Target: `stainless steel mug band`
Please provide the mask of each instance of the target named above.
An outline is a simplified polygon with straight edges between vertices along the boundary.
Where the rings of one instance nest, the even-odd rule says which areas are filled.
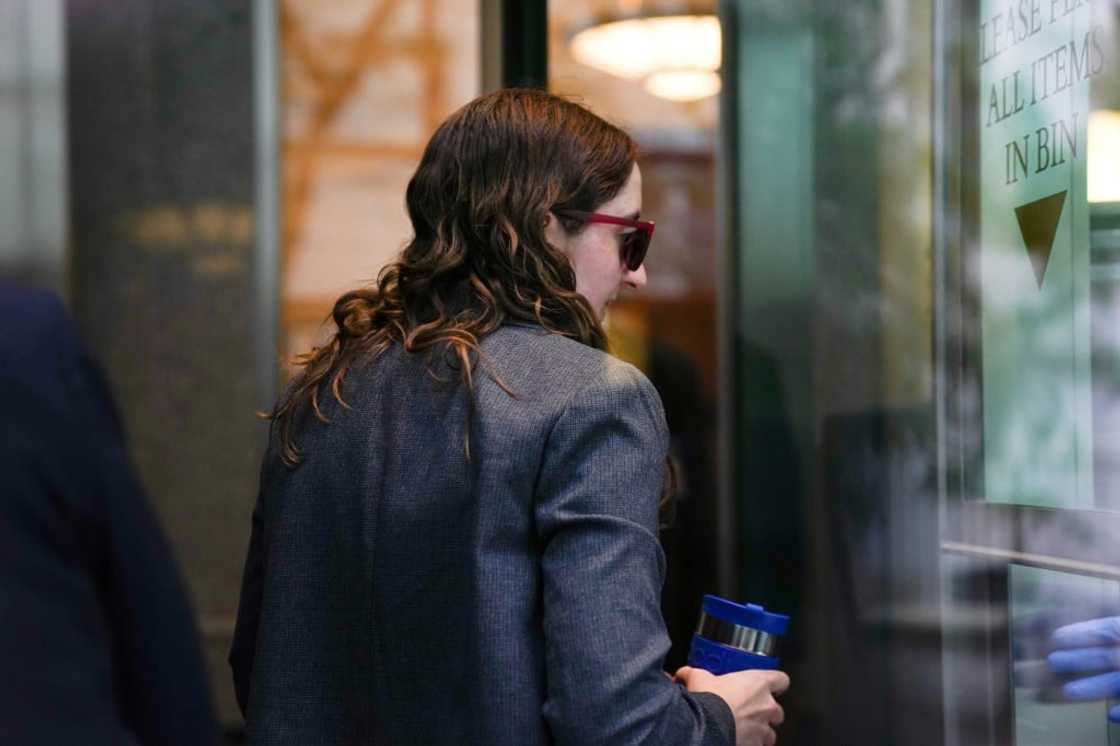
[[[779,638],[764,631],[731,623],[708,615],[702,611],[699,624],[697,630],[697,634],[710,641],[725,645],[751,654],[770,657],[775,655]]]

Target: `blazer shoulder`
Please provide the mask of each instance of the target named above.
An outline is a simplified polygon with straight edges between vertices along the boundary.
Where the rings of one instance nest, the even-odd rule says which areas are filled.
[[[483,348],[487,358],[504,381],[510,378],[518,382],[523,382],[557,400],[569,402],[578,396],[594,398],[616,398],[630,393],[659,406],[660,401],[652,384],[638,368],[606,352],[588,346],[570,338],[537,327],[508,325],[491,334]]]

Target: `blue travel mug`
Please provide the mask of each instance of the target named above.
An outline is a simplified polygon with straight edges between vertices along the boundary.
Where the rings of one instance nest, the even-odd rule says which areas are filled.
[[[713,595],[705,595],[697,631],[693,636],[688,661],[689,666],[702,668],[716,675],[751,669],[777,669],[779,664],[777,653],[778,643],[788,628],[790,616],[766,612],[761,606],[753,604],[741,605]]]

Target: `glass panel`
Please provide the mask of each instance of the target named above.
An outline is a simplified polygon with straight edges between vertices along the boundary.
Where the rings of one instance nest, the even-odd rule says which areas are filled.
[[[323,324],[338,295],[373,281],[384,264],[394,257],[412,232],[404,207],[404,191],[429,137],[444,117],[480,93],[479,0],[348,0],[326,3],[309,0],[285,0],[281,5],[283,87],[282,114],[285,130],[283,183],[284,213],[282,305],[283,357],[285,361],[319,343],[328,330]]]
[[[1102,705],[1052,704],[1014,677],[1019,654],[1029,647],[1024,626],[1045,642],[1064,613],[1085,618],[1105,611],[1073,603],[1086,594],[1113,596],[1120,569],[1117,414],[1117,214],[1115,125],[1120,67],[1116,64],[1120,4],[1112,0],[973,0],[801,2],[724,1],[727,179],[720,181],[730,205],[732,376],[734,391],[733,493],[743,516],[743,592],[782,602],[802,622],[791,635],[788,742],[954,744],[1107,742]]]
[[[643,370],[662,396],[671,436],[671,451],[681,470],[680,502],[674,525],[660,536],[668,558],[668,574],[663,592],[663,609],[673,646],[665,664],[670,671],[684,664],[704,593],[720,593],[729,557],[726,548],[733,526],[722,516],[717,494],[719,469],[717,432],[720,419],[717,290],[721,282],[717,271],[716,168],[715,147],[718,112],[718,75],[668,91],[658,87],[653,49],[671,47],[684,56],[700,49],[718,61],[719,29],[713,6],[698,26],[672,27],[673,4],[573,0],[549,4],[550,90],[574,98],[631,133],[639,144],[643,186],[642,216],[656,221],[658,227],[645,264],[648,280],[643,290],[623,295],[612,304],[606,324],[612,352]],[[579,48],[588,41],[580,32],[600,32],[607,22],[631,23],[629,30],[600,47],[602,57],[591,57]],[[701,42],[680,35],[698,32]]]
[[[1105,703],[1069,704],[1058,695],[1060,683],[1040,660],[1052,649],[1050,634],[1061,624],[1115,613],[1120,561],[1117,485],[1116,366],[1115,201],[1111,179],[1119,165],[1108,129],[1120,90],[1117,65],[1119,4],[1113,0],[1006,3],[944,0],[937,5],[943,41],[937,52],[944,89],[938,96],[940,210],[936,212],[944,293],[937,315],[942,334],[944,494],[942,563],[947,593],[944,615],[946,736],[949,743],[1116,743],[1116,728],[1107,726]]]
[[[724,22],[727,179],[721,182],[730,212],[728,312],[731,326],[734,429],[732,493],[741,513],[741,593],[794,614],[784,660],[795,684],[783,702],[788,718],[780,734],[781,743],[939,744],[943,742],[939,524],[932,345],[933,210],[932,179],[933,3],[896,0],[801,2],[739,1],[720,4]]]

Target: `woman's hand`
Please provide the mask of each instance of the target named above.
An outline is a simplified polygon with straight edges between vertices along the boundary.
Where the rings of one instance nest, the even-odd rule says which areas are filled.
[[[735,720],[737,746],[774,746],[777,740],[775,729],[784,719],[784,712],[774,698],[788,688],[790,681],[788,676],[781,671],[750,670],[716,676],[703,669],[685,666],[678,670],[674,678],[690,691],[714,693],[724,699],[731,709]]]

